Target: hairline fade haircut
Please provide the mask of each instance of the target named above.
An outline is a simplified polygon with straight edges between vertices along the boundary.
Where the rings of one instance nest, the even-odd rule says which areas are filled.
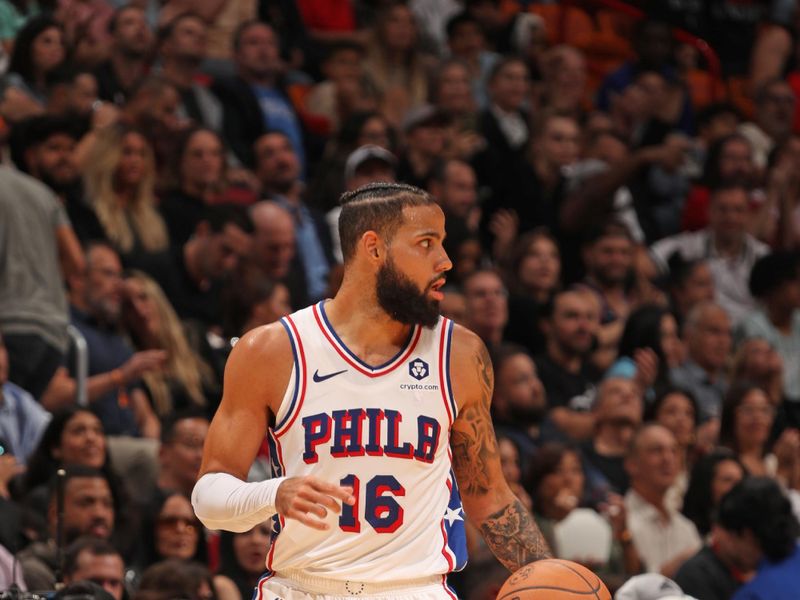
[[[432,196],[422,189],[402,183],[370,183],[352,191],[344,193],[340,198],[341,212],[339,219],[339,232],[343,256],[345,263],[349,262],[355,255],[358,242],[366,231],[376,231],[386,242],[391,239],[404,220],[403,211],[406,207],[426,206],[437,205]]]

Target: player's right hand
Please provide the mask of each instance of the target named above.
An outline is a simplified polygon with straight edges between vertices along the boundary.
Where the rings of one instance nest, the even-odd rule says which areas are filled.
[[[275,504],[278,513],[286,518],[294,519],[314,529],[323,530],[329,529],[329,525],[322,520],[326,518],[329,509],[336,513],[341,512],[341,502],[351,505],[355,504],[352,487],[333,484],[311,476],[288,478],[281,483],[277,491]]]

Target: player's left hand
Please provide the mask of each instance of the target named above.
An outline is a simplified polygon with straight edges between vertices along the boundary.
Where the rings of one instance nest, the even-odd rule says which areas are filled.
[[[319,519],[326,519],[329,510],[337,513],[341,512],[341,502],[351,505],[355,504],[352,487],[338,485],[327,482],[312,476],[288,478],[280,484],[276,497],[276,506],[278,513],[286,518],[294,519],[310,527],[320,530],[327,530],[331,526]]]

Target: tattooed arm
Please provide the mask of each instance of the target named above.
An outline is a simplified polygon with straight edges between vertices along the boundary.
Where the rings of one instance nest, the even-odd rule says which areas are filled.
[[[456,325],[452,342],[451,373],[455,374],[453,381],[453,389],[460,412],[452,427],[450,439],[454,468],[466,515],[481,532],[486,542],[497,558],[511,571],[537,559],[550,557],[550,552],[542,535],[529,513],[511,491],[502,474],[496,440],[489,410],[494,382],[492,365],[486,348],[477,336]]]

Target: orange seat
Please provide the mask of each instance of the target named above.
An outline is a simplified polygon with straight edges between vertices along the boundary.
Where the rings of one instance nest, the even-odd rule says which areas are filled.
[[[564,43],[579,47],[586,45],[596,30],[592,18],[582,9],[575,7],[569,7],[552,4],[535,4],[530,6],[529,11],[540,16],[545,23],[548,41],[550,45]],[[563,25],[563,40],[562,37],[562,23]]]

